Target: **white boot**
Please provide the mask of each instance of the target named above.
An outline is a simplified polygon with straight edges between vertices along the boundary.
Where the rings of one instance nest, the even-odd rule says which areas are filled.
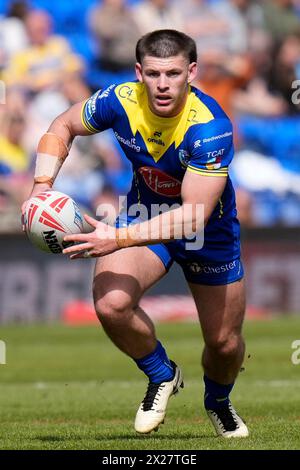
[[[206,410],[209,417],[216,431],[217,435],[221,436],[225,438],[248,437],[249,433],[247,426],[237,413],[230,402],[229,402],[228,406],[215,410]]]
[[[183,388],[184,387],[182,375],[180,368],[175,363],[171,361],[175,374],[172,380],[157,384],[149,382],[146,394],[137,412],[135,420],[135,430],[140,433],[146,434],[154,430],[158,430],[159,425],[163,423],[169,398],[179,391],[179,387]]]

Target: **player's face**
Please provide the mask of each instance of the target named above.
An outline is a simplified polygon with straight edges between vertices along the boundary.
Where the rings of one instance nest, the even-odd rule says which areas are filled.
[[[197,66],[195,62],[189,64],[187,59],[181,54],[167,58],[160,58],[146,55],[141,64],[136,63],[136,72],[138,80],[144,83],[147,91],[149,106],[154,114],[164,117],[171,117],[179,114],[185,104],[188,92],[188,84],[196,77],[197,71]]]

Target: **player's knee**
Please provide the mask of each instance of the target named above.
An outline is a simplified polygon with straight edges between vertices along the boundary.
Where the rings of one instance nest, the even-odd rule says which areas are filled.
[[[208,341],[207,345],[210,349],[214,351],[214,353],[225,358],[230,358],[235,356],[239,351],[243,342],[242,337],[237,334],[230,334],[232,335],[220,336],[212,338]]]
[[[121,323],[127,320],[128,316],[130,316],[133,308],[132,300],[128,294],[121,292],[111,292],[101,297],[95,301],[95,309],[98,317],[101,322],[106,323]]]

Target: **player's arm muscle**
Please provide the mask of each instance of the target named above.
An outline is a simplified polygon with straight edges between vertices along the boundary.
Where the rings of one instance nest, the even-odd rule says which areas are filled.
[[[117,232],[117,242],[119,247],[124,247],[138,245],[154,244],[161,241],[166,242],[185,236],[192,235],[204,228],[224,190],[226,183],[226,177],[209,177],[196,174],[190,172],[186,172],[182,185],[182,206],[154,217],[148,221],[138,224],[132,225],[127,228],[120,228]],[[182,233],[182,236],[177,235]]]
[[[67,147],[71,147],[70,146],[75,136],[81,135],[82,136],[90,135],[91,133],[84,125],[82,121],[82,109],[85,102],[79,102],[71,107],[66,111],[60,115],[53,121],[48,130],[49,133],[53,133],[59,136],[63,140]]]
[[[48,130],[41,138],[38,145],[33,187],[31,191],[31,196],[48,189],[51,188],[58,173],[63,163],[67,157],[74,137],[78,135],[90,135],[89,131],[84,125],[82,121],[82,111],[84,102],[79,102],[71,107],[65,112],[60,115],[53,121]],[[22,213],[24,213],[26,201],[22,204]]]
[[[68,155],[74,137],[78,135],[87,135],[91,133],[84,125],[81,118],[82,114],[83,102],[74,105],[65,112],[60,115],[53,121],[48,130],[41,138],[38,145],[34,181],[35,185],[41,184],[51,188],[61,167]]]
[[[182,184],[181,194],[182,198],[182,207],[188,204],[193,208],[192,212],[193,216],[193,229],[197,229],[196,225],[197,205],[203,205],[204,215],[204,226],[205,226],[224,191],[227,179],[225,176],[204,176],[188,171],[185,174]]]
[[[96,230],[90,234],[78,234],[66,236],[64,240],[69,241],[81,242],[81,244],[67,248],[63,252],[75,258],[83,257],[81,250],[90,250],[92,256],[102,256],[112,252],[119,248],[124,248],[132,246],[139,246],[158,243],[162,241],[167,242],[179,238],[194,236],[202,230],[209,219],[223,192],[226,184],[226,176],[204,176],[187,172],[184,178],[182,186],[182,206],[159,215],[139,224],[132,224],[125,228],[119,228],[111,237],[107,237],[107,227],[103,223],[91,218],[86,218],[87,222],[91,224]],[[113,228],[109,227],[110,233]]]

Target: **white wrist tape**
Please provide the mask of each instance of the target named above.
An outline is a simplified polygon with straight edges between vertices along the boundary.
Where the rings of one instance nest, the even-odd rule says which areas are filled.
[[[68,148],[63,139],[55,134],[51,133],[45,133],[42,137],[38,145],[37,152],[36,165],[34,179],[35,183],[47,183],[52,186],[59,171],[63,163],[67,157],[69,152]]]

